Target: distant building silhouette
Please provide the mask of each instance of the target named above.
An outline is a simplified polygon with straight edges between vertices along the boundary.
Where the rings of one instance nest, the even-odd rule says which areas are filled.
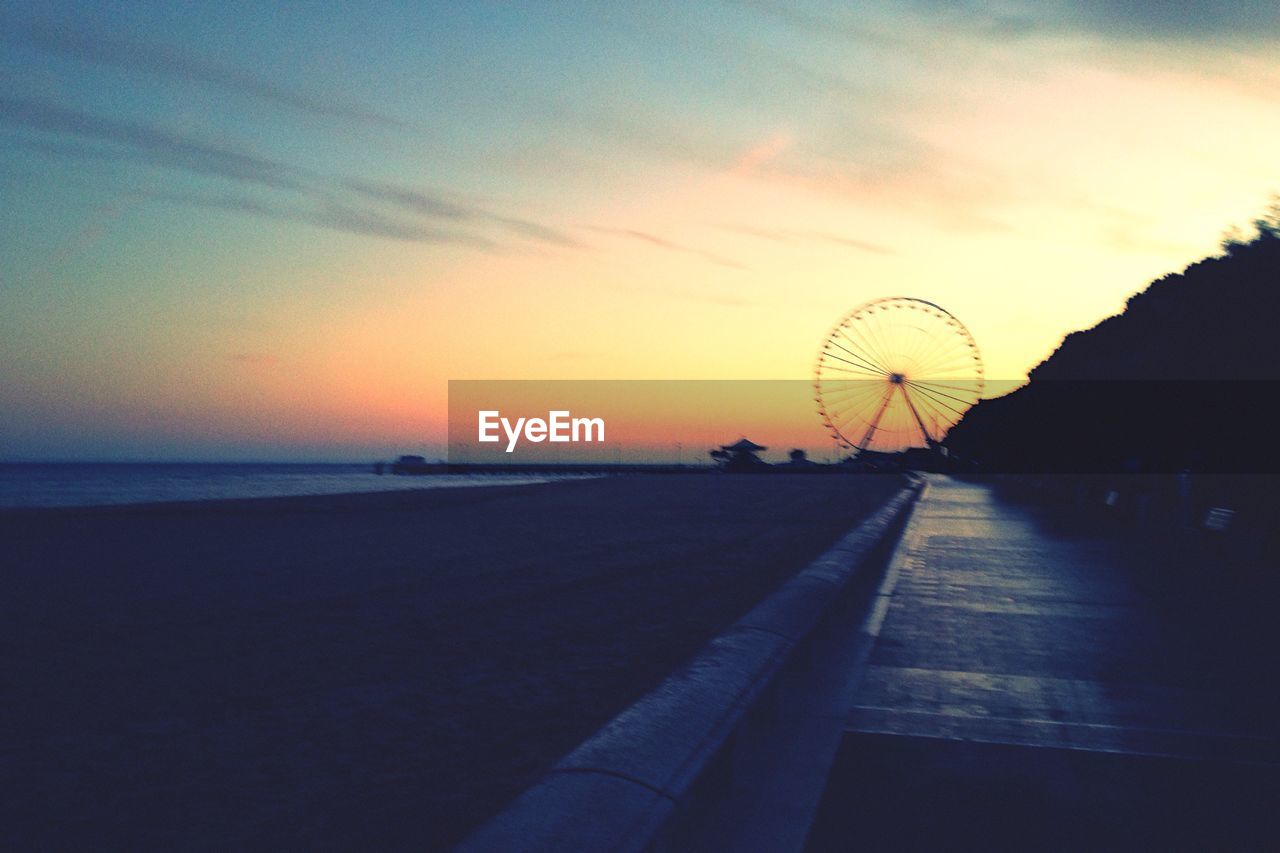
[[[710,451],[711,458],[716,461],[723,470],[737,472],[767,469],[768,465],[756,454],[767,449],[767,447],[759,445],[744,437],[736,442]]]
[[[798,448],[794,448],[788,454],[789,466],[795,468],[806,468],[815,466],[817,464],[807,458],[807,454],[805,450]]]
[[[417,474],[426,473],[429,469],[429,465],[427,461],[424,457],[417,455],[401,455],[390,467],[392,474]]]

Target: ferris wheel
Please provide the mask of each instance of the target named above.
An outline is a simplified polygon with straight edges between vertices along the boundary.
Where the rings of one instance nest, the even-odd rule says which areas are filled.
[[[819,413],[838,446],[858,451],[895,452],[918,446],[934,447],[982,395],[984,384],[983,364],[977,345],[966,327],[950,313],[929,301],[904,297],[889,297],[866,303],[843,317],[825,339],[817,359],[814,388]]]

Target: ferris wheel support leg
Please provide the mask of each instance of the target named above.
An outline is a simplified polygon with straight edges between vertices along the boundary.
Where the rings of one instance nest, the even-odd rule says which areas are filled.
[[[935,441],[930,435],[923,422],[904,384],[898,386],[918,426],[927,447],[931,448],[935,445]]]
[[[870,423],[862,439],[856,447],[860,455],[870,443],[881,419],[891,400],[894,386],[890,385],[887,389],[882,399],[881,404],[876,414]]]

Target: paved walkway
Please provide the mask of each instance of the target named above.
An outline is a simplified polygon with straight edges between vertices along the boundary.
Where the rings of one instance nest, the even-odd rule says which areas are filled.
[[[891,564],[868,628],[875,638],[809,843],[811,849],[1115,849],[1162,846],[1166,849],[1280,849],[1275,806],[1280,803],[1280,750],[1273,721],[1259,711],[1264,706],[1223,688],[1210,661],[1189,661],[1186,638],[1134,584],[1140,573],[1111,540],[1054,531],[1027,509],[1003,503],[986,487],[935,476],[926,490]]]

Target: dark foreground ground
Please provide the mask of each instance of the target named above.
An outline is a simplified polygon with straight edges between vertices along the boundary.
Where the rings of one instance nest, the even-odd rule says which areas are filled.
[[[497,810],[554,762],[875,508],[901,484],[895,476],[809,477],[640,476],[546,485],[85,512],[0,513],[0,640],[4,661],[3,707],[0,711],[0,845],[7,849],[445,848]]]

